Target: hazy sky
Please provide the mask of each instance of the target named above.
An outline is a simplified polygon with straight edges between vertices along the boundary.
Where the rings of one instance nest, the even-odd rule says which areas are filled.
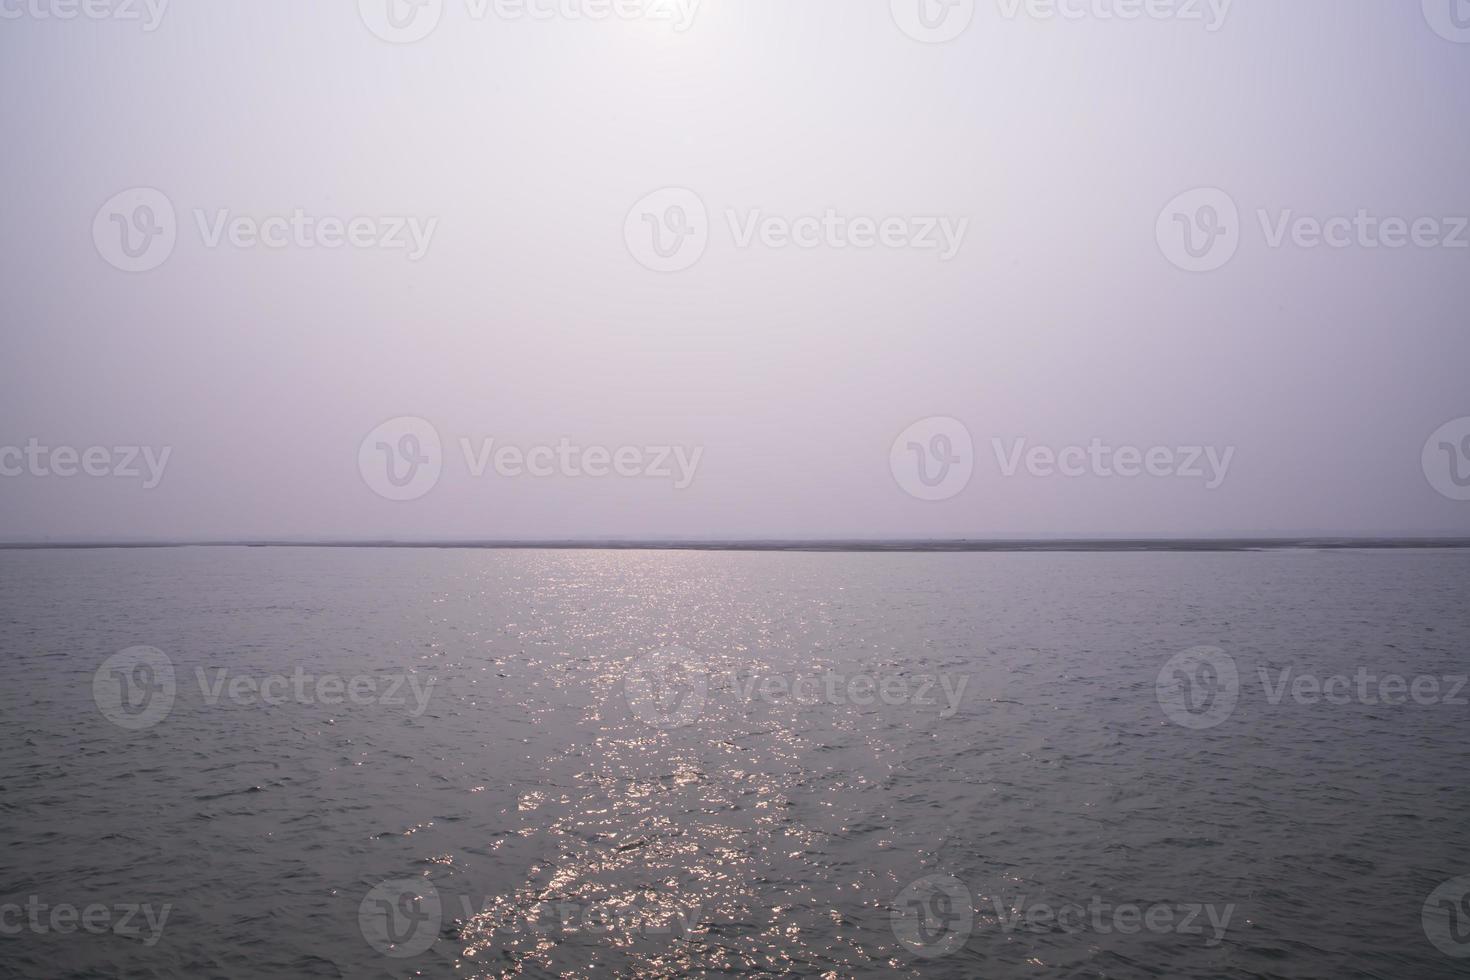
[[[1064,0],[1055,4],[921,0],[590,0],[251,2],[0,0],[2,239],[0,246],[0,539],[681,536],[927,536],[1469,531],[1470,422],[1470,179],[1470,3],[1443,0]]]

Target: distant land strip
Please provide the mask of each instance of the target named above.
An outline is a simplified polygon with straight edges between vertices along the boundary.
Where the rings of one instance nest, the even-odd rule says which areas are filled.
[[[612,540],[589,539],[581,540],[265,540],[0,542],[0,550],[62,550],[206,547],[297,548],[394,548],[534,550],[647,550],[892,553],[1039,552],[1232,552],[1282,550],[1407,549],[1470,549],[1470,537],[1269,537],[1265,538],[1127,538],[1011,539],[813,539],[687,540],[665,539]]]

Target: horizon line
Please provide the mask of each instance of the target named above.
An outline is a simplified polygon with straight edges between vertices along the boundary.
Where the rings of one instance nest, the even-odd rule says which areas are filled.
[[[676,538],[420,539],[256,539],[148,540],[0,541],[0,550],[80,550],[250,547],[254,548],[398,548],[492,550],[777,551],[927,553],[1062,551],[1091,552],[1153,551],[1219,551],[1389,549],[1470,549],[1470,537],[1447,535],[1320,535],[1278,536],[1261,536],[1002,538],[735,538],[680,539]]]

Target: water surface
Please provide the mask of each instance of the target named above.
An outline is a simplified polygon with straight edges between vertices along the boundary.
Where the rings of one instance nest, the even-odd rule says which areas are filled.
[[[1265,678],[1354,674],[1451,677],[1467,672],[1469,553],[1461,551],[1162,553],[901,554],[203,548],[0,552],[0,904],[142,905],[171,911],[156,936],[21,931],[0,937],[0,973],[35,976],[529,977],[656,976],[1210,977],[1456,977],[1465,969],[1426,936],[1422,906],[1437,886],[1470,871],[1469,708],[1449,703],[1271,702]],[[155,724],[130,731],[111,722],[95,700],[94,677],[105,658],[141,644],[164,651],[177,677],[172,709]],[[1159,703],[1159,672],[1179,653],[1205,644],[1229,655],[1241,675],[1233,710],[1210,728],[1177,724]],[[407,958],[385,955],[363,929],[383,882],[419,883],[419,911],[438,907],[428,950]],[[399,686],[394,701],[250,696],[251,682],[300,674]],[[1019,927],[1036,909],[1176,910],[1174,926],[1125,932],[1092,919]],[[1230,912],[1222,934],[1175,929],[1188,907]],[[956,881],[968,906],[934,900]]]

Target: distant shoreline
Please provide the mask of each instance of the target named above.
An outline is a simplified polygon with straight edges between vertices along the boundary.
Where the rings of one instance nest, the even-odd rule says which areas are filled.
[[[546,540],[524,541],[465,540],[419,541],[321,541],[245,540],[128,542],[0,542],[0,550],[76,550],[245,547],[252,548],[368,548],[526,550],[744,551],[761,552],[901,553],[1064,552],[1236,552],[1277,550],[1420,549],[1470,549],[1470,537],[1319,537],[1273,538],[1014,539],[936,540],[926,539],[896,540],[832,539],[804,540]]]

